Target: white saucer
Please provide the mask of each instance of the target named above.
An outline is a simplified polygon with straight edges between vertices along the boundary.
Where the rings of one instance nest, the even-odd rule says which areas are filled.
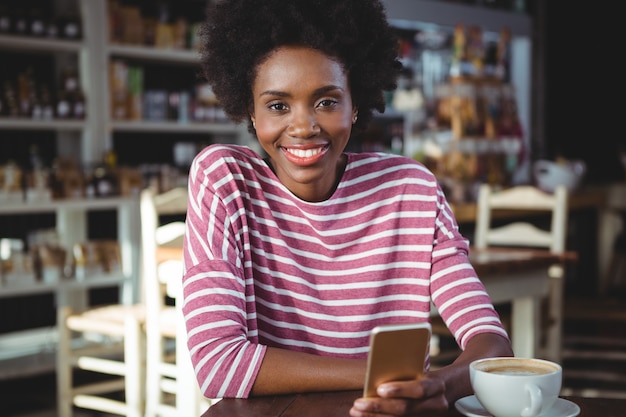
[[[455,404],[456,409],[466,417],[494,417],[485,410],[475,396],[472,395],[459,399]],[[580,409],[578,405],[572,402],[562,398],[558,398],[552,407],[540,415],[540,417],[575,417],[580,413]]]

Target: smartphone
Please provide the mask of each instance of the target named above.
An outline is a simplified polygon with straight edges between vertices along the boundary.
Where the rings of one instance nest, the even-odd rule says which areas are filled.
[[[364,390],[364,397],[377,397],[376,390],[377,386],[384,382],[415,379],[423,374],[431,337],[431,323],[410,323],[408,324],[384,325],[375,327],[372,331],[370,338],[370,348],[367,361],[367,369]]]

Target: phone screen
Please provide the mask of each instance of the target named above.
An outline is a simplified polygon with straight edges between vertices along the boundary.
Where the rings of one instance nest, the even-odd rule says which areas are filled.
[[[376,390],[377,386],[384,382],[415,379],[423,374],[430,341],[431,331],[431,323],[411,323],[409,324],[387,325],[377,326],[372,330],[370,340],[370,348],[368,356],[366,379],[364,389],[364,397],[377,397]]]

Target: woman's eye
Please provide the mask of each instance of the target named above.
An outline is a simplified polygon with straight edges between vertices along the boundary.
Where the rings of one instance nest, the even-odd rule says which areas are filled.
[[[323,107],[327,107],[335,105],[337,103],[335,100],[331,99],[324,99],[319,102],[318,106]]]
[[[286,109],[286,105],[282,103],[273,103],[268,106],[269,109],[277,111],[282,111]]]

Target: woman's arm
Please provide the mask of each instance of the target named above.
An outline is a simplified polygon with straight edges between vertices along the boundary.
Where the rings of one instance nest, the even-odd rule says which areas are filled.
[[[453,404],[458,399],[473,393],[470,383],[468,366],[474,360],[487,357],[506,356],[513,356],[513,352],[509,340],[499,334],[491,333],[482,333],[473,337],[469,340],[465,349],[452,364],[430,372],[430,376],[436,378],[443,380],[445,384],[445,395],[449,404]]]
[[[250,393],[254,396],[282,394],[300,392],[349,390],[362,389],[365,379],[366,359],[351,359],[333,358],[276,348],[268,347],[257,377]]]

